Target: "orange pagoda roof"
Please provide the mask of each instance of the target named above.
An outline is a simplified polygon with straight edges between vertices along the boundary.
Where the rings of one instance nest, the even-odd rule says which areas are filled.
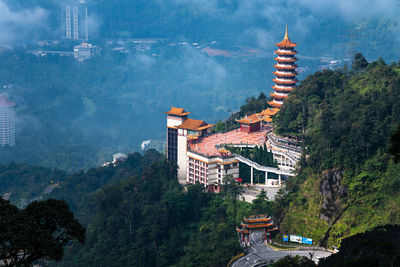
[[[186,119],[182,124],[177,127],[178,128],[190,130],[198,131],[206,129],[214,126],[215,125],[208,124],[202,120],[188,119]]]
[[[274,65],[275,68],[280,69],[296,69],[298,66],[295,64],[291,65],[283,66]]]
[[[296,50],[288,51],[282,51],[276,50],[275,53],[279,55],[293,55],[297,54],[297,51]]]
[[[279,58],[278,57],[274,58],[276,61],[281,62],[293,62],[297,61],[297,58],[296,57],[286,58]]]
[[[271,107],[275,108],[279,108],[283,105],[282,104],[276,103],[273,101],[268,101],[268,103]]]
[[[275,94],[275,91],[274,93],[270,93],[270,96],[274,98],[281,99],[286,99],[287,97],[287,95],[279,95]]]
[[[286,30],[284,38],[281,42],[277,43],[276,46],[284,48],[285,47],[295,47],[298,45],[295,43],[290,41],[289,36],[288,38],[288,33],[287,24],[286,26]]]
[[[277,86],[272,86],[272,87],[274,90],[288,92],[294,89],[296,87],[288,88],[284,88],[284,89],[276,87]]]
[[[262,118],[256,114],[254,114],[247,116],[247,115],[241,119],[239,120],[236,121],[240,123],[249,124],[256,123],[262,120]]]
[[[280,84],[291,84],[296,83],[299,81],[296,79],[289,81],[280,81],[276,79],[273,79],[273,82]]]
[[[192,112],[187,112],[182,108],[171,107],[170,111],[166,112],[163,112],[166,114],[176,116],[185,116],[191,113]]]
[[[272,73],[276,76],[291,77],[298,75],[298,73],[296,72],[284,74],[279,73],[275,71],[275,72]]]

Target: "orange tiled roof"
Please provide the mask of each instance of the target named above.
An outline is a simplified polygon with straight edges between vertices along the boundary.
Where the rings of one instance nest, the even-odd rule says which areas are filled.
[[[299,81],[296,79],[285,81],[280,81],[276,79],[273,79],[273,82],[280,84],[291,84],[296,83]]]
[[[274,108],[267,108],[263,110],[260,114],[261,115],[268,116],[272,116],[276,114],[279,110],[280,109]]]
[[[272,122],[272,118],[268,116],[269,117],[266,117],[262,120],[265,122]]]
[[[297,61],[297,58],[296,57],[286,58],[279,58],[278,57],[274,58],[276,61],[281,62],[293,62]]]
[[[296,72],[284,74],[279,73],[275,71],[275,72],[272,73],[276,76],[291,77],[298,75],[298,73]]]
[[[208,124],[202,120],[188,119],[186,119],[182,124],[178,126],[178,128],[190,130],[198,131],[206,129],[212,127],[213,125]]]
[[[207,125],[199,127],[197,130],[199,130],[199,131],[207,129],[212,127],[216,125],[214,124],[207,124]]]
[[[258,224],[259,225],[246,224],[242,223],[241,225],[243,225],[241,226],[249,229],[256,228],[261,228],[273,226],[273,224],[272,223]]]
[[[264,222],[271,221],[271,218],[245,218],[244,221],[247,222]]]
[[[275,100],[275,98],[278,99],[285,99],[289,96],[285,95],[278,95],[274,93],[270,93],[270,96],[274,98]]]
[[[275,86],[272,86],[272,88],[278,91],[283,91],[287,92],[291,91],[296,87],[294,86],[291,88],[279,88]]]
[[[280,69],[296,69],[298,66],[295,64],[291,65],[283,66],[274,65],[275,68]]]
[[[271,107],[275,108],[279,108],[283,105],[282,104],[276,103],[272,101],[268,101],[268,103]]]
[[[281,42],[277,43],[276,46],[281,47],[295,47],[298,45],[295,43],[290,41],[289,36],[288,38],[288,34],[287,25],[286,26],[286,30],[284,38]]]
[[[224,148],[222,148],[218,150],[220,153],[225,153],[223,154],[230,153],[230,151]]]
[[[237,122],[242,123],[248,124],[252,123],[256,123],[262,120],[261,116],[260,116],[256,114],[251,114],[253,115],[246,116],[243,118],[239,120],[237,120]]]
[[[296,50],[288,51],[282,51],[276,50],[275,53],[279,55],[292,55],[297,54],[297,51]]]
[[[175,107],[172,106],[170,110],[171,111],[165,112],[164,112],[165,114],[177,116],[185,116],[191,113],[192,112],[186,112],[183,108],[179,108]]]

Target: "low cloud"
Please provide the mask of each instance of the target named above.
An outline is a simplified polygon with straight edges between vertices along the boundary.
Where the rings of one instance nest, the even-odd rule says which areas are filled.
[[[40,32],[47,29],[47,21],[48,13],[44,8],[37,7],[30,9],[26,9],[15,11],[10,8],[3,0],[0,0],[0,42],[8,44],[14,42],[24,40],[33,40],[39,38]]]

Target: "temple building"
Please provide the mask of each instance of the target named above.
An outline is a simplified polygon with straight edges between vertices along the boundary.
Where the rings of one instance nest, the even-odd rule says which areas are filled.
[[[251,232],[256,231],[263,231],[264,233],[264,241],[269,241],[267,242],[271,243],[272,235],[276,234],[278,229],[274,224],[272,218],[266,215],[255,215],[244,219],[241,224],[241,227],[236,229],[236,230],[240,237],[242,244],[247,245],[245,244],[249,245],[250,241],[250,236]]]
[[[274,108],[279,108],[282,106],[284,99],[286,99],[290,91],[294,89],[298,81],[296,78],[297,73],[295,68],[299,67],[294,63],[298,60],[295,56],[297,52],[294,48],[298,45],[289,39],[288,35],[287,24],[284,39],[275,45],[279,48],[275,52],[278,56],[274,59],[278,62],[273,66],[277,69],[272,73],[275,75],[275,79],[273,79],[274,84],[273,88],[274,92],[270,94],[273,100],[268,102],[269,105]]]
[[[4,94],[0,94],[0,146],[14,146],[15,144],[15,103],[11,102],[8,97]]]
[[[220,192],[221,187],[224,183],[224,178],[228,175],[235,179],[239,179],[239,174],[240,162],[265,173],[265,185],[281,186],[281,175],[293,175],[288,172],[283,172],[279,169],[266,166],[262,166],[243,157],[232,153],[227,149],[228,147],[247,148],[261,147],[266,143],[267,135],[272,129],[272,117],[280,110],[276,108],[268,108],[260,112],[246,116],[239,120],[241,127],[224,133],[218,132],[213,132],[214,125],[201,120],[192,119],[187,116],[191,113],[182,108],[173,107],[168,111],[164,113],[167,114],[167,160],[176,162],[178,167],[178,181],[181,185],[198,183],[202,184],[207,191],[212,192]],[[275,182],[268,178],[268,172],[277,174],[280,177]],[[250,184],[253,185],[253,173],[251,171]]]
[[[240,130],[243,131],[250,133],[256,132],[262,130],[272,130],[272,119],[279,110],[278,108],[267,108],[259,113],[255,113],[250,115],[246,115],[246,116],[236,121],[241,124],[240,125]]]

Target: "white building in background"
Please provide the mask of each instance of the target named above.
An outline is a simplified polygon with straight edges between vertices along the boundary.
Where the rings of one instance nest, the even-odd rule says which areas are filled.
[[[75,46],[74,47],[74,57],[78,62],[82,62],[89,59],[93,56],[100,53],[101,49],[97,46],[93,46],[92,44],[86,43],[82,43],[82,44]]]
[[[8,97],[4,94],[0,94],[0,146],[14,146],[15,144],[15,103],[11,102]]]
[[[97,38],[97,10],[96,3],[91,0],[64,0],[61,7],[61,30],[63,39],[74,40],[83,40],[88,41]]]

